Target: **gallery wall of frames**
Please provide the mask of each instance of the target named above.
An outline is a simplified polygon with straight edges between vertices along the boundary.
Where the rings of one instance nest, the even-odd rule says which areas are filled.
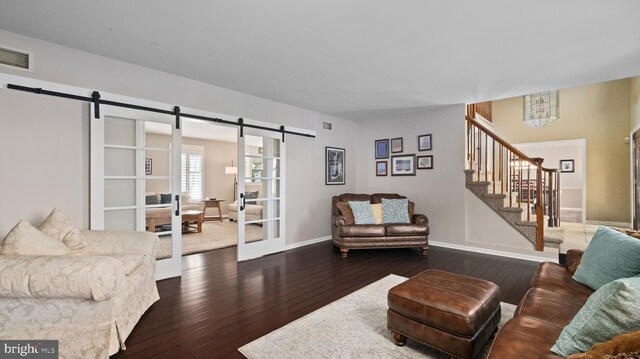
[[[425,170],[434,168],[434,160],[433,155],[409,153],[404,153],[404,140],[402,137],[374,140],[376,165],[375,171],[377,176],[412,176],[416,176],[416,170]],[[418,147],[418,152],[425,152],[433,150],[432,134],[417,135]]]

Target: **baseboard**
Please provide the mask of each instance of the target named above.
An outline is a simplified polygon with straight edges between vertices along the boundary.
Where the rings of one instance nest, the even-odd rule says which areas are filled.
[[[598,221],[585,221],[585,224],[594,225],[598,225],[609,226],[618,227],[631,228],[631,223],[621,222]]]
[[[294,243],[288,244],[285,246],[285,250],[288,250],[305,246],[325,241],[330,240],[331,240],[332,236],[326,236],[322,237]]]
[[[429,246],[443,247],[452,249],[456,249],[466,251],[486,254],[498,256],[519,259],[537,262],[558,262],[558,258],[552,258],[541,256],[530,255],[510,252],[489,249],[449,243],[433,241],[429,241]]]

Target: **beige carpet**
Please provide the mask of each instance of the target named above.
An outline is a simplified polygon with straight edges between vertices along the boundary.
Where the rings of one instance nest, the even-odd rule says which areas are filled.
[[[387,292],[391,288],[407,279],[396,275],[390,275],[378,281],[321,308],[240,348],[239,351],[249,359],[285,358],[389,358],[450,358],[445,355],[409,339],[404,347],[396,346],[386,326]],[[516,306],[501,302],[502,314],[500,327],[513,316]],[[491,344],[487,344],[478,358],[485,358]]]
[[[202,233],[182,233],[182,255],[186,255],[191,254],[229,247],[237,245],[237,222],[231,222],[227,221],[221,222],[208,221],[203,223]],[[169,258],[171,254],[171,240],[170,236],[160,236],[160,246],[156,258],[159,259]],[[262,239],[262,227],[255,225],[245,225],[246,242],[254,242]]]

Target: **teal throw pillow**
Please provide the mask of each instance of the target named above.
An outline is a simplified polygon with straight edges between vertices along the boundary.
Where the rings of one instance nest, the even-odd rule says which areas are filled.
[[[611,229],[607,227],[601,226],[596,232],[587,248],[575,273],[573,279],[595,290],[612,281],[621,278],[627,278],[640,274],[640,240],[631,237],[623,233]]]
[[[348,201],[349,206],[352,210],[355,224],[376,224],[376,221],[373,212],[371,208],[371,203],[368,201]]]
[[[408,199],[388,199],[382,198],[382,224],[393,223],[402,223],[400,224],[410,223],[408,212]]]
[[[593,344],[605,342],[620,334],[640,329],[640,281],[640,277],[635,277],[615,280],[603,286],[591,295],[585,304],[561,333],[551,351],[561,356],[565,357],[575,353],[587,352]]]

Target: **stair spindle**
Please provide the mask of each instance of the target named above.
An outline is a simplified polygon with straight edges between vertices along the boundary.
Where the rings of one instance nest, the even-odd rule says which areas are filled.
[[[493,189],[493,193],[496,193],[496,189],[495,180],[496,180],[495,175],[495,141],[492,140],[492,177]]]
[[[485,132],[485,147],[484,145],[485,151],[484,161],[485,169],[485,181],[488,181],[488,136]]]
[[[531,221],[530,220],[531,210],[531,180],[530,178],[531,174],[530,169],[531,171],[531,163],[527,161],[527,182],[526,180],[527,186],[527,222]]]

